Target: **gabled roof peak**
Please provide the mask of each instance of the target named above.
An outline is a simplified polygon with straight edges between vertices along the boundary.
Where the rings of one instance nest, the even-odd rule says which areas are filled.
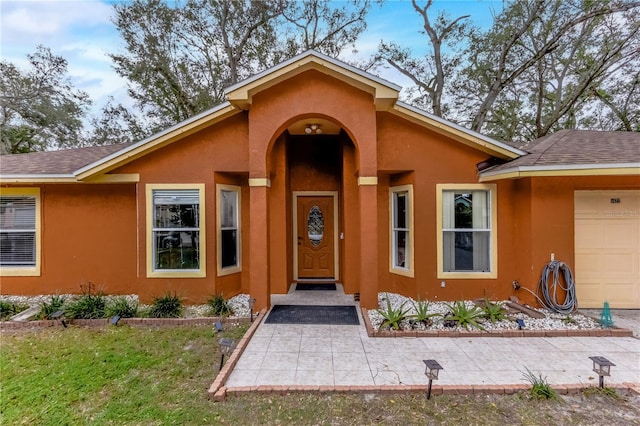
[[[372,94],[377,110],[387,110],[393,106],[398,98],[401,87],[379,77],[352,66],[342,61],[328,56],[314,50],[309,50],[292,58],[229,87],[225,91],[228,101],[235,106],[244,110],[249,109],[254,95],[292,77],[308,70],[314,69]]]

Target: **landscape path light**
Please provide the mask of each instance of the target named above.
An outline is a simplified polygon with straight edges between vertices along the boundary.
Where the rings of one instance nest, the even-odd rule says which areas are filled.
[[[589,357],[593,362],[593,371],[599,375],[599,387],[604,389],[604,376],[610,376],[610,367],[616,365],[610,361],[606,358],[602,356],[593,356]]]
[[[227,338],[221,338],[219,342],[220,349],[221,355],[219,371],[223,367],[225,355],[230,355],[233,351],[235,345],[235,341],[231,339]]]
[[[50,318],[54,320],[59,320],[61,324],[62,324],[64,328],[67,328],[67,324],[65,320],[65,313],[63,310],[59,310],[51,314]]]
[[[443,369],[443,368],[437,361],[432,359],[424,360],[423,361],[425,364],[425,374],[429,380],[428,387],[427,395],[427,399],[430,399],[432,387],[432,381],[438,379],[439,371]]]
[[[249,302],[250,314],[250,321],[253,322],[253,310],[255,306],[256,300],[255,298],[250,298],[248,302]]]

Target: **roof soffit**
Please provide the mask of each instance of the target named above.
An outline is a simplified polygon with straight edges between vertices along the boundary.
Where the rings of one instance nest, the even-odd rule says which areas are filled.
[[[226,90],[227,99],[230,103],[243,110],[249,109],[255,95],[267,89],[285,81],[295,76],[312,69],[337,79],[372,95],[377,110],[388,110],[393,106],[399,97],[400,87],[368,73],[357,69],[339,61],[316,52],[310,51],[235,85]]]
[[[490,155],[507,160],[511,160],[526,154],[525,152],[503,143],[438,117],[399,101],[390,111],[390,112],[407,120],[473,148],[478,149]]]
[[[74,174],[79,181],[86,181],[94,179],[119,167],[129,163],[145,155],[197,132],[211,125],[222,121],[231,116],[240,112],[240,110],[226,102],[181,123],[179,123],[172,127],[117,152],[111,155],[105,157],[74,172]]]

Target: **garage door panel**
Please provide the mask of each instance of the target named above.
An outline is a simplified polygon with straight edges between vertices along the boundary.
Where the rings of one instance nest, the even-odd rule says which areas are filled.
[[[581,270],[581,274],[590,273],[590,275],[603,269],[604,267],[604,260],[600,253],[601,252],[593,251],[588,252],[584,251],[581,253],[576,253],[576,258],[575,265],[576,273]]]
[[[608,281],[601,284],[601,294],[602,300],[607,300],[609,303],[611,308],[634,308],[634,300],[638,299],[637,289],[635,283],[630,282],[622,283],[613,283]],[[602,303],[599,303],[596,307],[602,307]]]
[[[608,301],[611,308],[629,309],[635,307],[634,301],[639,297],[637,287],[635,283],[629,282],[617,283],[613,283],[609,281],[598,281],[594,282],[582,282],[579,287],[578,300],[578,304],[579,308],[602,308],[604,301]]]
[[[640,231],[640,225],[639,220],[620,219],[616,220],[592,219],[581,219],[575,221],[575,241],[576,247],[587,247],[591,249],[625,248],[637,253],[638,245],[638,239],[637,235]]]
[[[640,308],[640,191],[634,190],[625,191],[575,191],[575,242],[575,268],[576,290],[580,307],[600,308],[606,299],[612,307],[625,308]]]
[[[597,308],[602,306],[602,300],[604,300],[602,292],[602,284],[599,280],[598,282],[587,283],[583,282],[580,285],[579,290],[577,295],[578,305],[579,308]]]

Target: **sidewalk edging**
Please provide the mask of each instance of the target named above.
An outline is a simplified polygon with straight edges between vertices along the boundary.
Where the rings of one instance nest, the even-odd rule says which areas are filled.
[[[301,393],[363,393],[383,394],[406,393],[426,393],[428,385],[394,385],[362,386],[344,385],[340,386],[320,385],[264,385],[223,388],[225,394],[241,395],[253,392],[278,394]],[[528,391],[532,386],[523,384],[514,385],[432,385],[432,395],[497,394],[508,395]],[[553,385],[552,388],[560,395],[578,394],[583,391],[597,386],[581,384],[567,384],[563,385]],[[620,391],[632,391],[640,394],[640,390],[637,383],[623,383],[621,384],[613,384],[607,387]],[[221,399],[215,399],[219,401],[224,400],[224,394]]]
[[[597,329],[584,329],[572,330],[568,329],[560,330],[519,330],[515,329],[507,330],[492,330],[488,331],[474,330],[385,330],[374,329],[372,325],[366,308],[361,308],[362,317],[364,321],[368,336],[373,338],[382,337],[445,337],[454,338],[461,337],[465,338],[472,337],[633,337],[633,331],[617,327]]]
[[[241,339],[237,344],[234,350],[222,368],[215,377],[214,381],[210,386],[207,393],[208,398],[213,401],[224,401],[228,387],[224,386],[249,342],[255,332],[260,324],[266,316],[266,309],[263,309],[257,316],[249,328]]]

